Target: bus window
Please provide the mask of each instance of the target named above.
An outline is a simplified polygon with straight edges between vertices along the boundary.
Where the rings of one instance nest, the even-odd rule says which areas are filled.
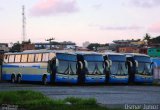
[[[50,53],[49,56],[49,60],[50,60],[55,57],[55,54],[54,53]]]
[[[68,74],[69,70],[69,65],[68,61],[59,60],[59,65],[57,69],[57,72],[63,74]]]
[[[10,55],[9,58],[9,62],[12,62],[13,64],[15,56],[16,55]]]
[[[42,61],[48,61],[49,57],[49,54],[47,53],[43,53]]]
[[[5,55],[4,58],[4,62],[7,63],[8,63],[8,61],[9,55]]]
[[[42,54],[35,54],[35,62],[41,62],[42,58]]]
[[[29,54],[28,57],[28,62],[34,62],[34,54]]]
[[[21,56],[22,55],[15,55],[15,61],[16,63],[20,62]]]
[[[26,54],[22,54],[21,61],[22,62],[27,62],[27,59],[28,55]]]

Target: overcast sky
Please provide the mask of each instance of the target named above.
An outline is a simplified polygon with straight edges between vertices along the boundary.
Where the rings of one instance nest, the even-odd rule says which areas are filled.
[[[118,39],[136,39],[140,38],[142,39],[145,33],[149,33],[153,37],[160,35],[160,0],[0,0],[0,42],[5,42],[9,43],[11,42],[22,41],[22,5],[25,5],[26,19],[26,29],[27,35],[26,39],[30,38],[32,42],[43,42],[47,38],[54,37],[58,41],[71,41],[75,42],[79,45],[86,41],[93,42],[104,43],[111,42]]]

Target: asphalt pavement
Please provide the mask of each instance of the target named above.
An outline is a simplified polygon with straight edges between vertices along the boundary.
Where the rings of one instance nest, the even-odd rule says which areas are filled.
[[[149,86],[143,85],[137,85],[139,86],[134,85],[130,86],[131,85],[121,85],[115,86],[99,85],[101,86],[96,85],[82,86],[69,85],[61,86],[63,85],[58,86],[54,85],[46,85],[48,86],[37,84],[18,84],[4,83],[0,83],[0,91],[22,90],[30,90],[39,91],[46,95],[47,96],[53,99],[63,99],[67,97],[71,97],[90,98],[94,98],[101,104],[160,104],[160,86],[155,86],[147,85]]]

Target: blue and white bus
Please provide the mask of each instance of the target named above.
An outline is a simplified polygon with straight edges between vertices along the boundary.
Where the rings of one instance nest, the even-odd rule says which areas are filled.
[[[104,53],[104,57],[106,66],[105,70],[106,72],[106,82],[109,83],[128,83],[128,68],[126,57],[124,54],[116,53]]]
[[[152,62],[149,56],[148,55],[140,54],[133,53],[130,53],[126,54],[127,59],[130,63],[131,62],[133,63],[128,65],[129,67],[129,82],[134,83],[134,82],[137,83],[152,83],[153,81],[153,75]]]
[[[56,51],[56,60],[58,63],[56,67],[57,68],[52,70],[56,70],[54,71],[55,77],[55,82],[70,83],[78,83],[80,82],[80,78],[78,77],[81,77],[81,71],[83,67],[83,65],[81,61],[78,61],[77,55],[76,54],[72,52]],[[52,67],[54,68],[54,66]]]
[[[4,56],[2,67],[2,80],[9,80],[13,83],[16,82],[20,83],[22,81],[39,81],[44,83],[42,84],[46,84],[46,83],[51,81],[52,80],[51,75],[52,74],[49,69],[50,69],[51,65],[48,65],[53,63],[47,63],[50,61],[54,62],[56,56],[54,52],[33,50],[34,51],[29,51],[13,53],[5,53]]]
[[[77,54],[79,61],[81,61],[83,65],[83,68],[81,72],[80,81],[83,83],[105,83],[105,79],[104,64],[104,59],[102,54],[99,54],[95,52],[77,52]]]

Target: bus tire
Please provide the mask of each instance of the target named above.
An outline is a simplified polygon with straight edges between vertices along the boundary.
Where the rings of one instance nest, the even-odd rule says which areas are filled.
[[[42,82],[43,85],[46,85],[47,83],[47,75],[43,75]]]
[[[21,83],[21,75],[18,75],[17,78],[17,83]]]
[[[15,76],[13,73],[11,76],[11,83],[15,83],[15,79],[16,81]]]

